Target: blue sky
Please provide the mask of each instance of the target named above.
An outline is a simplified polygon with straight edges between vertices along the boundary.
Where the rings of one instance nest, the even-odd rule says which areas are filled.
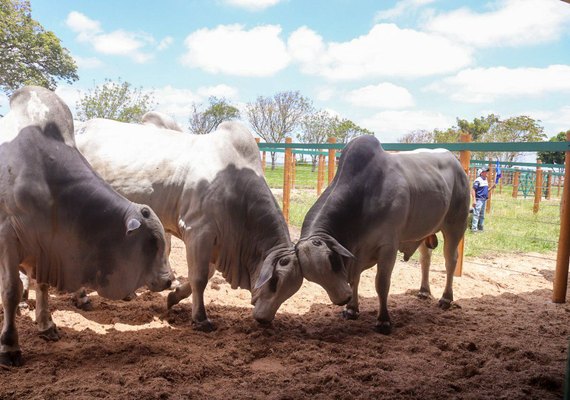
[[[191,103],[206,103],[209,96],[224,97],[241,107],[261,96],[270,96],[280,91],[297,90],[314,101],[315,108],[327,110],[373,131],[382,142],[395,142],[403,134],[416,129],[443,129],[454,125],[456,117],[470,120],[493,112],[504,118],[524,114],[540,120],[548,137],[570,128],[570,4],[557,0],[497,0],[493,1],[423,0],[379,1],[363,0],[177,0],[147,1],[31,0],[33,18],[58,36],[78,62],[80,80],[70,87],[61,82],[57,92],[73,109],[79,94],[108,78],[115,80],[120,78],[146,90],[152,90],[158,103],[157,109],[173,116],[186,128]],[[7,101],[4,96],[0,100],[0,113],[6,113]]]

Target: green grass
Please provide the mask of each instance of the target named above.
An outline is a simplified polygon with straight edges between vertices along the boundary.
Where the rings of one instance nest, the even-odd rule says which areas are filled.
[[[530,196],[525,199],[520,196],[516,199],[512,198],[512,187],[504,186],[501,193],[496,190],[492,196],[492,210],[486,213],[484,232],[474,234],[467,230],[465,244],[465,256],[483,256],[487,254],[492,254],[508,252],[532,252],[543,253],[557,250],[560,224],[560,199],[556,197],[556,190],[551,200],[542,200],[539,212],[535,215],[533,211],[534,197]],[[316,190],[317,172],[311,172],[311,165],[297,165],[295,189],[291,192],[290,225],[300,228],[307,212],[317,199]],[[283,166],[277,166],[275,170],[271,170],[269,163],[266,172],[266,178],[271,188],[283,189]],[[282,207],[282,195],[280,191],[276,191],[276,196]],[[435,250],[435,255],[442,255],[442,245]],[[441,234],[438,234],[441,243],[443,243]],[[470,226],[471,214],[468,221]]]

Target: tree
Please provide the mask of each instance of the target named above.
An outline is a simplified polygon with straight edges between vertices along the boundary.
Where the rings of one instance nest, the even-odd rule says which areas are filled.
[[[286,92],[280,92],[271,97],[258,97],[254,103],[248,103],[246,107],[247,117],[254,132],[267,142],[274,143],[280,143],[284,141],[285,137],[290,136],[295,129],[299,126],[303,118],[312,108],[311,102],[297,91],[288,91]],[[271,151],[272,169],[275,169],[275,153]]]
[[[551,152],[546,151],[542,152],[538,152],[538,157],[543,163],[564,165],[565,161],[565,152],[559,151],[561,152]],[[566,136],[567,132],[561,132],[555,136],[554,136],[549,139],[550,142],[561,142],[566,141]]]
[[[398,139],[398,142],[403,143],[434,143],[434,133],[430,131],[421,129],[419,130],[415,130],[408,133]]]
[[[374,133],[369,130],[356,125],[353,121],[346,119],[341,120],[336,116],[333,126],[333,136],[336,137],[338,142],[343,143],[348,143],[352,139],[359,136],[366,135],[373,135]]]
[[[131,84],[127,82],[122,82],[120,78],[118,82],[114,82],[109,79],[105,79],[105,83],[101,85],[97,86],[79,99],[76,105],[79,120],[84,121],[94,118],[103,118],[112,119],[123,122],[139,122],[145,113],[152,110],[156,105],[152,93],[144,93],[141,88],[133,88]]]
[[[527,116],[522,115],[520,116],[509,118],[494,125],[488,135],[488,141],[493,142],[508,142],[510,143],[521,142],[543,141],[547,136],[543,133],[544,128],[537,123],[539,122]],[[493,155],[506,161],[512,161],[522,153],[518,152],[507,152],[502,154],[502,158],[500,154]]]
[[[485,137],[500,120],[498,116],[494,114],[490,114],[486,117],[475,118],[472,122],[457,118],[457,126],[460,131],[471,134],[473,142],[479,142],[486,141]]]
[[[209,106],[204,111],[200,110],[200,106],[195,103],[192,106],[192,112],[189,121],[189,129],[192,134],[208,134],[217,128],[223,121],[229,120],[240,119],[240,114],[239,109],[228,103],[226,99],[212,96],[209,99]]]
[[[0,89],[8,94],[25,85],[36,85],[45,87],[52,90],[56,88],[56,79],[72,83],[78,79],[77,70],[77,65],[67,49],[62,47],[60,41],[53,32],[47,31],[36,21],[31,18],[31,8],[29,0],[0,0]]]
[[[314,143],[316,144],[325,143],[328,137],[333,133],[335,121],[335,118],[330,115],[327,111],[320,110],[304,116],[301,123],[302,132],[296,136],[301,143]],[[316,171],[317,155],[311,155],[312,163],[312,172]]]

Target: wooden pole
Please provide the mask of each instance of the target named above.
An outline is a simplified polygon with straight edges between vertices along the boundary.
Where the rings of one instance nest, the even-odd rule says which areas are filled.
[[[463,236],[460,241],[458,247],[458,255],[454,276],[462,276],[464,256],[465,237]],[[469,169],[471,154],[470,150],[464,150],[460,152],[460,161],[463,168],[469,179]],[[465,143],[471,142],[471,135],[469,134],[462,133],[460,137],[460,141]],[[471,198],[469,193],[469,202],[471,202]],[[468,190],[471,191],[471,186],[469,186]]]
[[[335,174],[336,160],[336,150],[334,149],[329,149],[328,156],[328,185],[329,183],[329,186],[333,179]],[[336,137],[332,137],[328,138],[328,143],[336,143],[337,141]]]
[[[292,148],[285,148],[284,173],[283,196],[283,214],[286,222],[289,223],[290,198],[291,188],[291,170]],[[285,143],[291,143],[292,139],[290,137],[286,137]]]
[[[570,254],[570,188],[568,184],[570,181],[570,151],[565,151],[565,168],[564,183],[561,204],[561,209],[560,232],[558,245],[557,260],[553,286],[553,302],[558,303],[564,303],[566,300]],[[566,140],[570,142],[570,130],[566,134]]]
[[[319,155],[318,158],[318,164],[317,185],[317,195],[321,195],[324,182],[325,157],[324,155]]]
[[[538,165],[536,169],[535,192],[533,211],[534,214],[538,213],[540,206],[541,199],[542,195],[542,186],[543,182],[542,175],[542,168],[540,167],[541,161],[537,160]]]
[[[512,197],[516,199],[518,195],[518,191],[520,176],[520,172],[518,171],[514,172],[513,187]]]

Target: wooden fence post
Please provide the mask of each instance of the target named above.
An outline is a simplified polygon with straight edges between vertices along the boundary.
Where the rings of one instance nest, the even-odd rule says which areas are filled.
[[[518,171],[514,172],[513,187],[512,197],[516,199],[518,195],[518,191],[520,176],[520,172]]]
[[[324,183],[324,176],[325,156],[323,155],[319,155],[318,158],[318,164],[317,185],[317,195],[319,196],[322,192],[323,185]]]
[[[329,183],[329,186],[333,179],[335,174],[336,160],[336,150],[334,149],[329,149],[328,156],[328,185]],[[333,143],[333,144],[337,142],[337,140],[335,137],[332,137],[328,138],[328,143]]]
[[[291,188],[291,170],[292,148],[285,148],[284,171],[283,197],[283,214],[286,222],[289,223],[290,198]],[[289,137],[285,138],[285,143],[292,143],[292,139]]]
[[[568,184],[570,181],[570,151],[565,151],[565,168],[564,183],[561,204],[561,211],[560,230],[557,257],[557,261],[553,286],[553,302],[558,303],[564,303],[566,299],[570,254],[570,188]],[[566,134],[566,140],[570,142],[570,130]]]
[[[460,241],[458,247],[458,255],[454,276],[462,276],[463,265],[464,257],[464,253],[465,237],[463,236]],[[469,179],[469,169],[471,154],[470,150],[464,150],[460,152],[460,161],[463,168]],[[469,134],[462,133],[460,137],[460,141],[465,143],[471,142],[471,135]],[[469,186],[469,192],[471,189]]]
[[[536,169],[535,192],[534,202],[533,209],[533,213],[535,214],[539,212],[540,205],[542,194],[542,186],[543,182],[542,175],[542,168],[540,167],[541,161],[537,160],[538,165]]]

